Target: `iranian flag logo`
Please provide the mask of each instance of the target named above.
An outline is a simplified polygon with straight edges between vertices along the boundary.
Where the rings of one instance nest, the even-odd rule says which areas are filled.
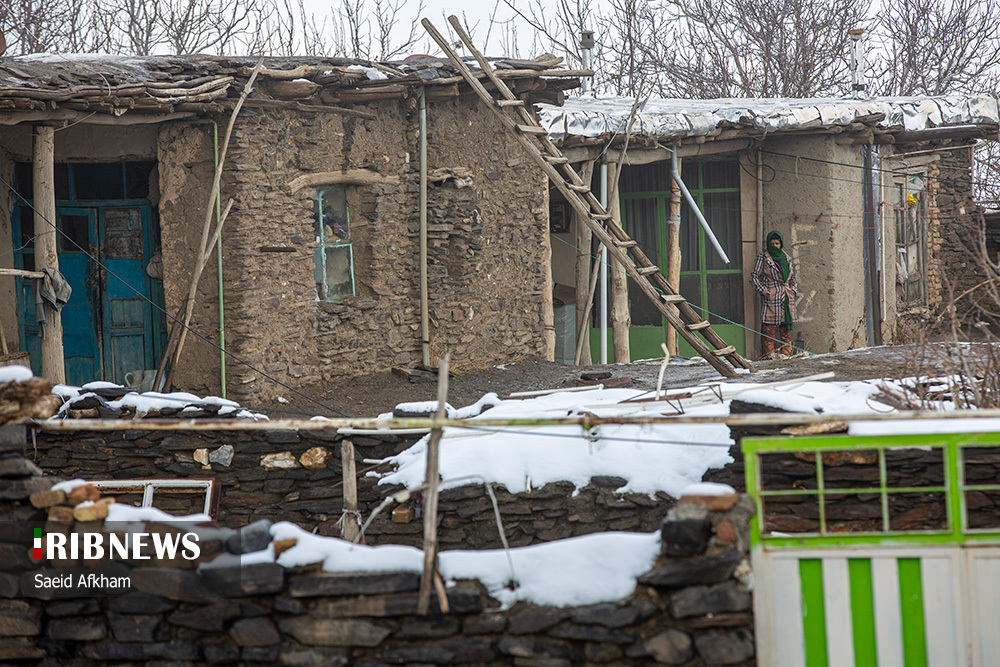
[[[42,529],[37,527],[34,530],[33,558],[37,560],[42,560]]]

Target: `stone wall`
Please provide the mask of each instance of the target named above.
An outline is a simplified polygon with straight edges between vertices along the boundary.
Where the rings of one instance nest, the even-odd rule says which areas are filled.
[[[446,593],[451,611],[442,614],[434,601],[428,615],[417,614],[419,575],[412,572],[323,573],[316,565],[286,569],[274,563],[195,570],[196,562],[179,560],[166,567],[106,562],[91,570],[129,576],[130,589],[103,596],[74,597],[76,592],[33,588],[34,577],[82,572],[82,565],[33,561],[29,555],[31,529],[6,531],[0,537],[5,571],[0,572],[0,660],[7,664],[163,664],[164,660],[194,664],[497,664],[558,666],[580,664],[754,665],[752,599],[748,587],[748,521],[752,506],[745,496],[683,498],[661,529],[661,555],[626,599],[583,607],[557,608],[521,602],[502,610],[477,581],[460,581]],[[47,490],[52,484],[6,440],[0,460],[0,520],[39,525],[67,512],[87,525],[65,520],[65,531],[104,529],[91,508],[106,507],[101,499],[88,507],[78,502],[93,495],[84,487],[68,495]],[[211,560],[224,549],[244,550],[242,540],[234,548],[229,540],[203,552],[201,560]],[[295,545],[270,543],[277,551]]]
[[[258,520],[289,521],[324,535],[340,535],[336,525],[343,507],[341,453],[341,436],[325,431],[230,431],[195,432],[135,431],[95,433],[38,433],[36,463],[49,474],[67,478],[101,479],[212,478],[218,483],[218,522],[224,526],[239,527]],[[626,480],[613,477],[598,477],[576,493],[571,483],[552,483],[526,493],[511,494],[501,485],[495,492],[506,535],[511,546],[520,546],[609,530],[654,531],[675,501],[662,492],[656,495],[614,493]],[[440,494],[440,544],[456,548],[501,548],[492,502],[482,484],[445,490]],[[397,486],[377,485],[377,479],[364,473],[369,468],[361,459],[381,459],[404,450],[414,442],[391,436],[351,436],[357,462],[360,513],[365,517],[388,496],[402,489]],[[422,496],[418,493],[401,505],[392,505],[373,521],[367,532],[366,544],[420,544],[422,533]],[[159,492],[154,505],[177,515],[201,511],[201,497]],[[121,496],[120,502],[139,502],[140,496]]]
[[[420,362],[418,178],[418,119],[412,98],[366,105],[378,120],[278,110],[243,109],[234,130],[222,184],[223,202],[233,197],[234,205],[223,232],[223,272],[228,348],[237,356],[279,380],[294,386],[312,386],[330,378]],[[428,262],[432,357],[451,351],[453,369],[482,367],[530,354],[545,356],[542,307],[547,251],[546,182],[507,131],[471,95],[430,103],[428,114],[428,160],[431,177],[428,194],[429,251]],[[207,129],[172,125],[161,132],[161,188],[165,205],[161,211],[165,266],[176,265],[166,281],[167,307],[176,309],[187,289],[186,244],[199,237],[208,190],[203,168],[213,160]],[[292,189],[296,178],[329,172],[354,174],[355,183],[347,185],[356,294],[331,303],[317,302],[313,269],[313,199],[321,186]],[[186,390],[211,394],[218,390],[218,350],[191,338],[174,381]],[[201,282],[195,328],[217,340],[215,263]],[[237,362],[228,362],[231,394],[271,396],[282,390]],[[177,141],[198,134],[200,146]]]

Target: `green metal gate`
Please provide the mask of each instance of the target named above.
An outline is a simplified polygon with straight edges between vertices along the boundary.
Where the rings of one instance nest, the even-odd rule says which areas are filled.
[[[759,664],[768,666],[817,665],[1000,665],[1000,433],[874,436],[826,436],[743,440],[747,487],[758,508],[750,532],[755,581],[755,611]]]

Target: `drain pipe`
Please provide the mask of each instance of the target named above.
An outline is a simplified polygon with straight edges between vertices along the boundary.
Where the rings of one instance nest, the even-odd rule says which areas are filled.
[[[852,90],[850,97],[857,99],[863,99],[865,96],[865,91],[866,87],[864,78],[865,62],[865,54],[862,41],[864,29],[856,28],[848,31],[851,40],[850,45],[850,65],[852,77]]]
[[[603,243],[601,247],[600,280],[601,287],[600,294],[600,349],[599,360],[601,364],[608,364],[607,345],[608,301],[608,249]],[[607,157],[605,152],[602,156],[600,168],[600,202],[603,209],[608,211],[608,189],[607,185],[608,175]]]
[[[677,154],[676,148],[671,149],[671,172],[674,179],[681,191],[719,256],[725,264],[729,264],[730,260],[721,246],[715,235],[693,197],[682,180],[678,167]]]
[[[583,70],[592,70],[593,66],[593,49],[595,45],[594,32],[590,30],[582,30],[579,44],[581,51],[581,65]],[[581,77],[581,91],[582,95],[587,96],[591,95],[593,90],[593,74],[587,76]]]
[[[428,252],[427,223],[427,121],[425,87],[420,88],[419,107],[419,252],[421,339],[422,364],[426,370],[430,368],[428,295],[428,273],[427,256]]]

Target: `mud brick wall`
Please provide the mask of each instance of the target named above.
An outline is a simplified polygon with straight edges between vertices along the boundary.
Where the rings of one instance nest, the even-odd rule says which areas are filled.
[[[315,565],[290,569],[272,563],[209,570],[178,567],[133,568],[129,571],[131,588],[125,594],[76,598],[70,591],[35,590],[28,584],[38,572],[48,576],[80,570],[30,561],[28,536],[0,535],[0,547],[7,568],[19,573],[0,572],[0,660],[5,664],[164,664],[165,660],[193,664],[487,664],[565,666],[583,664],[755,665],[755,648],[747,550],[750,507],[747,497],[683,498],[661,529],[661,555],[649,572],[641,576],[633,594],[624,600],[574,608],[545,607],[521,602],[504,611],[475,581],[461,581],[447,592],[450,611],[442,615],[434,599],[429,615],[416,614],[419,575],[408,572],[326,574]],[[45,510],[31,507],[26,479],[50,484],[16,454],[5,453],[0,461],[20,461],[17,476],[0,478],[0,520],[44,521]],[[124,564],[107,563],[98,567],[123,574]]]
[[[322,431],[165,432],[136,430],[98,433],[38,433],[36,463],[48,474],[66,478],[98,479],[213,478],[219,487],[217,519],[221,525],[237,528],[261,519],[292,522],[320,534],[340,536],[337,525],[343,506],[340,436]],[[514,547],[610,530],[652,532],[676,501],[662,492],[654,496],[613,493],[626,482],[618,477],[597,477],[575,495],[573,483],[552,483],[526,493],[510,494],[502,485],[494,490],[508,541]],[[442,490],[439,507],[439,541],[444,547],[485,549],[502,547],[491,500],[482,484]],[[402,487],[377,484],[377,478],[363,474],[369,467],[361,459],[381,459],[408,448],[413,441],[389,436],[371,437],[351,436],[357,462],[359,508],[364,518],[387,497]],[[422,535],[422,498],[419,493],[401,506],[394,505],[374,519],[366,534],[366,544],[420,544]],[[153,505],[176,515],[202,511],[202,496],[158,491]],[[139,504],[141,496],[112,493],[122,502]]]
[[[223,276],[228,350],[267,373],[293,386],[308,386],[342,375],[355,375],[420,362],[418,117],[413,97],[363,106],[376,120],[277,110],[243,109],[235,127],[223,175],[222,200],[235,200],[223,233]],[[483,367],[531,354],[544,356],[542,300],[547,252],[547,188],[544,178],[505,129],[470,95],[431,103],[428,112],[428,170],[452,170],[461,177],[435,176],[428,190],[429,292],[432,355],[436,358],[451,350],[453,369]],[[161,215],[168,310],[175,311],[187,291],[193,253],[200,235],[213,158],[210,126],[168,126],[160,136]],[[288,185],[296,178],[324,172],[362,173],[369,182],[347,186],[356,294],[333,303],[315,300],[313,200],[321,186],[293,191]],[[219,391],[218,351],[200,340],[190,338],[174,381],[186,390],[211,393]],[[213,264],[201,280],[194,323],[197,330],[217,340],[217,282]],[[229,388],[232,395],[278,395],[282,389],[237,362],[228,362]]]

